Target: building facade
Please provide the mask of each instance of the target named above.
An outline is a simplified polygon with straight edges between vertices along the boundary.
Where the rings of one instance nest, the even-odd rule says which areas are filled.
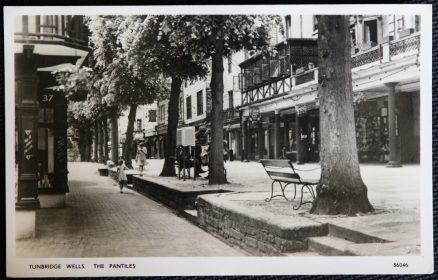
[[[136,156],[138,146],[143,146],[147,148],[147,156],[151,158],[157,156],[156,153],[157,149],[155,144],[157,132],[156,133],[157,119],[157,103],[145,105],[139,105],[136,110],[136,114],[134,126],[133,137],[133,152],[132,157],[135,158]],[[127,127],[128,125],[128,120],[129,108],[123,112],[121,117],[119,117],[118,122],[120,150],[118,154],[122,154],[122,150],[125,144]]]
[[[359,155],[361,161],[388,162],[396,167],[400,162],[419,162],[419,99],[420,67],[419,63],[420,31],[420,19],[416,16],[403,16],[353,16],[350,21],[352,40],[352,74],[356,113],[356,130]],[[300,162],[319,161],[319,124],[317,43],[316,17],[306,16],[293,16],[289,21],[287,15],[285,19],[286,25],[285,40],[277,45],[278,55],[274,57],[253,56],[240,64],[239,86],[242,92],[241,119],[243,139],[242,150],[246,159],[275,158],[289,158]],[[313,28],[303,28],[309,25]],[[306,21],[305,25],[299,24]]]
[[[67,167],[67,102],[63,93],[54,91],[53,87],[57,85],[52,72],[73,64],[82,64],[88,53],[88,33],[81,16],[34,15],[30,16],[15,16],[14,27],[15,78],[16,145],[16,160],[18,171],[17,208],[38,206],[45,207],[56,207],[65,205],[65,193],[68,192]]]

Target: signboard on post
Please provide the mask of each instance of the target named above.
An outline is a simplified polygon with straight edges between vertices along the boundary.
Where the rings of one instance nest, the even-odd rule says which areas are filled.
[[[187,127],[179,128],[177,131],[177,145],[188,146],[194,146],[195,144],[195,127],[191,126],[192,127]]]

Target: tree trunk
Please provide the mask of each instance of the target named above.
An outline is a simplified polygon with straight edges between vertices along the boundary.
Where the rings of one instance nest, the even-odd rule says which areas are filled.
[[[80,160],[81,162],[85,162],[86,160],[86,142],[85,131],[85,127],[83,126],[82,125],[79,129],[79,139],[78,143],[80,156]]]
[[[223,94],[224,90],[223,79],[223,52],[224,42],[222,38],[215,41],[215,52],[212,56],[212,68],[211,81],[210,85],[212,92],[211,138],[210,157],[209,184],[227,184],[226,176],[224,172],[224,156],[223,152],[224,148],[223,129]]]
[[[132,169],[132,147],[135,118],[136,118],[137,104],[131,104],[129,113],[128,118],[128,123],[126,133],[126,137],[123,150],[123,158],[127,167]]]
[[[111,124],[111,160],[116,164],[118,163],[119,155],[118,148],[119,144],[118,139],[118,118],[117,114],[114,109],[110,116]]]
[[[98,153],[98,149],[99,145],[98,140],[99,140],[98,136],[99,132],[98,121],[95,121],[94,124],[94,134],[93,132],[94,148],[93,150],[94,154],[94,162],[99,162]]]
[[[85,161],[87,162],[91,162],[92,156],[92,140],[91,127],[90,129],[91,124],[87,121],[85,125],[85,131],[84,135],[85,143]]]
[[[351,68],[350,64],[351,56],[350,45],[349,16],[320,16],[318,30],[319,92],[320,103],[321,163],[321,177],[317,189],[317,197],[310,212],[314,214],[342,214],[353,215],[360,212],[366,213],[374,210],[367,197],[367,189],[361,178],[356,143],[352,91]]]
[[[105,163],[104,150],[104,141],[103,130],[102,119],[99,119],[97,123],[98,123],[98,146],[99,162],[101,163]]]
[[[175,169],[175,159],[174,159],[176,147],[176,141],[177,129],[179,114],[179,99],[182,82],[181,78],[177,77],[172,77],[171,90],[169,103],[168,110],[168,119],[167,136],[166,147],[164,151],[165,161],[160,176],[176,176]]]
[[[103,131],[103,143],[104,155],[103,159],[105,164],[108,159],[109,151],[108,143],[109,137],[108,132],[108,128],[107,117],[105,116],[102,121]]]

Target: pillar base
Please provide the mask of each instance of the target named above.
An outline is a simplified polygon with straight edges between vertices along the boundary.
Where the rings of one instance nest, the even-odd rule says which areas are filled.
[[[298,161],[294,164],[299,165],[303,165],[304,163],[305,162]]]
[[[389,161],[386,166],[386,168],[393,168],[402,167],[402,165],[397,161]]]
[[[34,238],[36,234],[36,209],[27,209],[17,208],[15,214],[16,220],[15,218],[16,228],[16,237],[17,241],[19,239]]]
[[[64,193],[43,194],[42,194],[40,193],[38,197],[39,197],[40,203],[40,208],[64,208],[65,206],[66,198],[66,194]]]

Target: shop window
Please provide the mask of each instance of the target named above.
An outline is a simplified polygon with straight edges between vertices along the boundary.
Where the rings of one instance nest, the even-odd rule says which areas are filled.
[[[164,122],[165,120],[165,105],[161,105],[159,109],[160,111],[159,113],[160,121]]]
[[[192,111],[191,96],[188,96],[186,99],[186,105],[187,119],[191,119],[192,117]]]
[[[232,90],[228,92],[228,102],[229,108],[234,108],[233,92]]]
[[[420,26],[421,28],[421,17],[419,15],[415,15],[415,32],[419,32],[421,30]]]
[[[388,115],[387,102],[376,103],[378,102],[367,101],[359,105],[358,108],[356,120],[356,137],[358,153],[361,161],[384,161],[388,153]]]
[[[286,33],[286,38],[292,38],[291,29],[291,17],[292,16],[288,15],[285,17],[285,21],[286,29],[285,27]]]
[[[356,33],[355,26],[353,26],[351,27],[350,28],[351,44],[352,52],[355,53],[359,50],[357,48]]]
[[[179,120],[182,120],[183,118],[184,107],[183,98],[184,97],[180,96],[179,103]]]
[[[366,21],[364,24],[365,38],[364,43],[370,44],[368,45],[371,47],[377,45],[378,39],[377,24],[377,20],[369,20],[371,21]]]
[[[157,114],[156,115],[156,110],[149,110],[148,114],[148,118],[149,122],[156,122]]]
[[[38,163],[37,161],[38,169],[38,188],[53,188],[54,159],[55,161],[54,152],[54,131],[53,127],[54,117],[54,108],[40,108],[38,115],[38,134],[37,153]]]
[[[137,119],[137,131],[141,131],[142,129],[142,120],[141,119]]]
[[[402,16],[398,17],[397,22],[397,31],[399,31],[399,32],[403,30],[404,30],[404,18],[405,17]]]
[[[202,90],[197,92],[197,114],[198,116],[203,114],[203,92]]]

